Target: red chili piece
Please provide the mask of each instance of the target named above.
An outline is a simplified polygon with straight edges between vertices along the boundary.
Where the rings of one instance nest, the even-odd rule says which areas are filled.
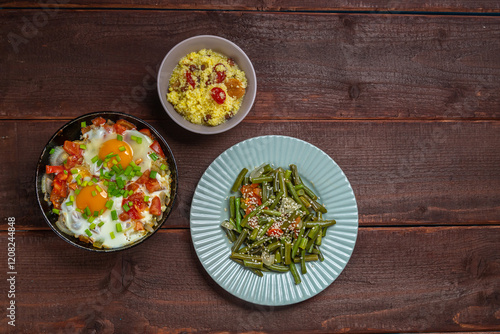
[[[195,82],[192,77],[191,73],[187,71],[186,72],[186,79],[188,83],[193,87],[191,88],[195,88],[196,83]]]
[[[219,63],[214,66],[214,71],[216,74],[216,83],[220,83],[224,82],[224,81],[226,77],[226,70],[227,70],[224,64],[220,63]],[[217,66],[221,65],[224,69],[223,71],[219,71],[217,70]]]

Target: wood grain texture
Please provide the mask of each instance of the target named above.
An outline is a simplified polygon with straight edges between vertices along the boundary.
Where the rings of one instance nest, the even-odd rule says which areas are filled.
[[[11,1],[5,0],[0,2],[0,6],[5,8],[20,7],[34,7],[45,8],[49,6],[56,8],[133,8],[166,9],[231,10],[266,11],[373,11],[386,11],[391,13],[408,12],[460,12],[483,13],[493,13],[500,12],[500,4],[494,0],[443,0],[430,2],[423,0],[400,1],[392,0],[385,0],[381,1],[373,0],[352,1],[340,0],[331,1],[327,0],[308,0],[304,1],[294,0],[272,0],[234,1],[212,0],[197,1],[163,0],[152,2],[147,0],[135,1],[130,0],[112,1],[80,0],[56,0],[43,2],[42,4],[38,1]]]
[[[288,135],[305,140],[323,150],[334,159],[343,170],[350,181],[357,199],[361,226],[373,225],[498,224],[500,217],[500,122],[495,121],[467,122],[409,122],[402,121],[382,122],[367,121],[363,122],[336,121],[326,122],[267,122],[245,121],[232,130],[216,136],[194,135],[179,127],[169,119],[150,122],[164,137],[169,144],[177,161],[179,174],[179,188],[177,202],[171,215],[164,226],[168,228],[189,226],[189,211],[194,190],[204,171],[217,156],[233,145],[245,139],[262,135]],[[6,154],[2,157],[1,172],[6,176],[11,170],[16,177],[3,177],[5,181],[0,183],[0,210],[6,216],[15,216],[22,221],[24,228],[46,228],[36,201],[34,189],[35,169],[40,154],[46,142],[65,121],[2,121],[0,125],[0,150]],[[5,228],[6,222],[0,220],[0,227]]]
[[[209,332],[247,332],[254,331],[270,333],[286,332],[384,332],[483,331],[500,329],[500,243],[500,227],[486,227],[361,228],[354,253],[346,268],[332,285],[318,295],[299,304],[285,307],[261,307],[244,302],[224,291],[207,274],[199,262],[193,249],[188,230],[162,230],[144,244],[123,252],[112,254],[96,254],[76,249],[60,240],[51,231],[17,232],[17,294],[16,299],[18,319],[16,328],[17,332],[78,333],[148,333]],[[0,267],[5,273],[6,253],[0,252]],[[0,248],[6,249],[6,237],[4,231],[0,235]],[[7,280],[0,280],[0,290],[7,291]],[[4,316],[0,324],[7,325]]]
[[[47,119],[77,116],[90,110],[114,110],[128,112],[147,119],[162,117],[155,85],[156,69],[167,52],[176,44],[189,37],[202,34],[220,35],[238,44],[252,60],[257,73],[258,90],[254,108],[248,117],[253,120],[280,119],[328,120],[333,119],[498,119],[500,115],[500,17],[313,14],[203,11],[84,11],[62,10],[48,14],[35,10],[1,10],[0,15],[0,33],[9,43],[3,43],[0,50],[0,119]]]

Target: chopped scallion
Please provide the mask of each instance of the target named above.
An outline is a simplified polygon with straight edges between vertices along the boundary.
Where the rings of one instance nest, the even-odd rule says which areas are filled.
[[[110,235],[111,239],[115,239],[115,235],[114,232],[110,232]]]
[[[60,212],[58,209],[54,208],[52,210],[53,213],[57,214],[61,213]]]
[[[104,190],[98,185],[96,185],[96,189],[98,192],[102,192]]]
[[[49,154],[51,154],[55,153],[55,148],[52,148],[49,152]]]
[[[148,202],[149,200],[149,196],[145,196],[144,198],[144,202]]]
[[[81,190],[80,189],[76,189],[75,192],[76,196],[77,195],[79,194]]]
[[[89,229],[86,229],[85,232],[89,237],[93,235],[92,234]]]
[[[67,203],[66,201],[66,206],[72,206],[73,204],[73,202],[72,201],[68,201]]]
[[[97,225],[100,227],[102,227],[104,224],[104,222],[101,222]]]
[[[118,232],[122,232],[122,227],[121,223],[117,223],[116,226],[116,231]]]
[[[91,193],[93,197],[97,196],[97,192],[96,191],[92,191]]]
[[[119,149],[121,152],[125,151],[126,149],[126,147],[124,146],[120,146]]]
[[[122,141],[123,141],[123,136],[119,134],[117,134],[117,140]]]
[[[167,166],[164,164],[163,163],[160,167],[161,170],[166,170]]]
[[[105,205],[106,208],[111,209],[112,205],[113,207],[114,202],[112,200],[108,200]]]
[[[112,210],[111,212],[111,216],[113,220],[117,220],[118,218],[118,216],[116,210]]]
[[[71,169],[71,173],[73,174],[77,174],[78,173],[78,169]]]
[[[100,158],[96,155],[97,156],[94,156],[91,160],[92,163],[96,163],[99,159]]]
[[[150,175],[149,177],[153,179],[155,179],[157,174],[157,172],[156,171],[152,171],[151,170]]]
[[[91,230],[95,228],[96,226],[95,222],[94,224],[93,222],[91,225],[90,223],[89,229]]]
[[[125,212],[128,212],[130,209],[130,207],[126,204],[125,204],[122,206]]]
[[[152,160],[154,161],[158,160],[159,157],[158,157],[156,153],[152,153],[149,155]]]
[[[86,148],[87,148],[85,144],[81,144],[80,147],[80,149],[86,150]]]
[[[86,126],[86,122],[84,121],[82,122],[81,123],[81,128],[85,128]]]

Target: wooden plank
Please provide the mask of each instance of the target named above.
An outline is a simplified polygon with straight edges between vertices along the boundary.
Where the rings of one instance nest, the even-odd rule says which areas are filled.
[[[51,15],[35,10],[1,10],[0,15],[0,32],[9,41],[1,48],[0,119],[66,118],[97,110],[114,110],[128,112],[147,119],[164,117],[155,87],[156,68],[172,46],[189,37],[204,34],[220,35],[233,41],[246,51],[256,68],[258,83],[257,99],[248,119],[305,119],[309,120],[350,119],[498,119],[500,115],[500,79],[500,17],[312,14],[203,11],[85,11],[59,10]]]
[[[226,292],[211,279],[200,264],[192,247],[188,229],[162,231],[142,245],[117,254],[95,254],[74,248],[60,240],[50,231],[28,232],[16,232],[16,305],[17,309],[16,330],[22,332],[72,333],[77,332],[121,333],[224,332],[246,332],[255,331],[264,333],[291,332],[406,332],[491,331],[500,329],[499,309],[500,277],[500,226],[480,227],[361,228],[353,256],[345,269],[334,283],[318,295],[297,305],[282,307],[261,307],[244,302]],[[3,231],[0,238],[0,248],[7,249],[7,237]],[[0,263],[5,266],[7,252],[0,252]],[[0,281],[0,291],[8,291],[7,281]],[[3,328],[7,328],[7,320],[4,316],[1,321]]]
[[[237,10],[260,11],[364,11],[386,11],[391,13],[408,12],[455,12],[494,13],[500,11],[500,4],[494,0],[479,1],[475,0],[463,0],[459,1],[447,0],[436,1],[431,3],[423,0],[400,1],[390,0],[383,1],[365,0],[353,2],[344,0],[336,0],[332,1],[324,0],[319,1],[315,0],[292,0],[242,1],[238,0],[229,2],[221,0],[203,1],[195,1],[165,0],[152,2],[148,1],[133,1],[129,0],[113,1],[77,0],[73,1],[63,0],[48,1],[41,3],[37,1],[12,1],[4,0],[0,2],[0,6],[4,8],[85,8],[134,8],[198,10]]]
[[[500,213],[500,122],[492,121],[470,122],[406,122],[402,121],[382,122],[369,121],[295,122],[265,122],[245,121],[232,130],[216,136],[194,135],[180,128],[169,119],[150,122],[162,134],[169,144],[177,161],[180,181],[177,203],[165,227],[188,227],[191,201],[196,186],[204,171],[217,156],[231,146],[245,139],[262,135],[287,135],[303,139],[320,148],[333,158],[344,171],[351,183],[357,199],[361,225],[428,224],[499,224]],[[61,121],[0,121],[0,133],[10,134],[0,141],[5,155],[1,158],[6,167],[0,183],[0,211],[6,216],[14,216],[22,222],[24,228],[46,228],[36,203],[34,191],[34,176],[36,163],[47,140],[65,122]],[[17,171],[18,178],[10,177],[9,170]],[[6,221],[1,221],[0,226],[5,228]]]

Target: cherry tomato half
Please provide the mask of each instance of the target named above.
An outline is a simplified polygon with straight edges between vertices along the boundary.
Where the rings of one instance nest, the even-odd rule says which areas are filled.
[[[211,94],[212,98],[219,104],[223,104],[226,98],[226,96],[225,91],[218,87],[214,87],[213,89],[212,87]]]

